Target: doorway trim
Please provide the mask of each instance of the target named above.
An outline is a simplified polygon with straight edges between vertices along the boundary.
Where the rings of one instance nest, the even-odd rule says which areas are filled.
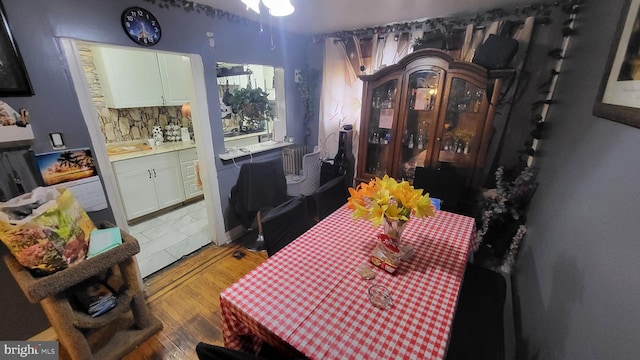
[[[218,246],[227,242],[226,235],[224,231],[224,225],[213,145],[204,78],[204,66],[200,55],[194,54],[181,54],[190,58],[193,84],[190,90],[192,116],[198,161],[203,162],[199,168],[202,182],[208,221],[210,229],[211,241]],[[99,166],[107,197],[113,213],[117,226],[125,232],[129,231],[128,224],[113,170],[107,154],[107,150],[99,124],[99,119],[91,99],[91,95],[80,57],[76,41],[91,42],[95,41],[67,38],[58,38],[62,50],[67,61],[81,111],[88,130],[95,158]],[[118,45],[104,44],[106,46],[118,47]]]

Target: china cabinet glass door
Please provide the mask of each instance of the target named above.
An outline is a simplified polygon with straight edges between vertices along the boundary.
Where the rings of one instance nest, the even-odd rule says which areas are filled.
[[[367,140],[367,144],[365,164],[365,172],[374,176],[381,177],[387,173],[391,175],[391,169],[386,169],[392,162],[393,151],[392,151],[395,134],[397,111],[397,104],[396,97],[398,82],[397,78],[383,83],[380,86],[373,88],[370,106],[368,124],[365,136]]]
[[[446,110],[442,124],[440,145],[435,160],[444,163],[448,163],[459,168],[466,168],[474,166],[480,146],[488,103],[485,90],[462,78],[454,77],[451,82]]]
[[[423,166],[430,161],[438,116],[439,101],[441,89],[441,73],[437,68],[417,71],[410,74],[406,83],[407,88],[405,93],[408,100],[404,103],[406,116],[401,134],[401,148],[396,172],[400,177],[409,181],[413,180],[416,166]]]

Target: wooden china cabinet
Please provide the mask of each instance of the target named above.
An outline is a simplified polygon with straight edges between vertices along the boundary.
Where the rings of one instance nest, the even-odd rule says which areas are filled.
[[[485,68],[472,63],[456,61],[445,52],[433,48],[413,52],[402,59],[396,64],[384,68],[371,75],[359,76],[364,81],[356,182],[366,181],[387,174],[396,178],[412,181],[416,166],[431,167],[452,166],[467,179],[467,185],[472,185],[481,180],[476,178],[484,162],[493,131],[492,123],[503,77],[510,75],[512,71],[494,71],[490,73]]]

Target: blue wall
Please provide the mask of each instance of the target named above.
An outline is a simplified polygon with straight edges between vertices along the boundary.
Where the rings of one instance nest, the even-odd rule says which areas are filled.
[[[125,34],[119,21],[124,9],[131,6],[140,6],[149,10],[156,16],[162,27],[162,39],[153,49],[201,55],[204,64],[206,88],[214,149],[210,149],[217,155],[225,151],[218,99],[215,62],[221,61],[270,65],[284,67],[287,110],[287,133],[299,139],[305,138],[301,120],[303,111],[294,81],[294,70],[307,62],[307,53],[317,53],[309,37],[272,30],[276,50],[271,49],[269,26],[261,36],[258,23],[225,20],[177,8],[165,9],[148,2],[132,0],[71,0],[61,1],[39,0],[2,0],[14,38],[22,54],[35,94],[30,97],[1,98],[15,109],[23,107],[29,110],[36,139],[33,148],[36,153],[52,151],[47,134],[51,132],[63,132],[68,148],[90,147],[90,141],[66,62],[57,39],[61,37],[134,47],[136,46]],[[32,335],[49,326],[36,319],[32,322],[10,323],[2,321],[0,325],[0,339],[7,340],[9,335],[23,338],[25,333]],[[239,169],[233,163],[218,162],[218,179],[223,209],[227,206],[226,200],[230,189],[235,183]],[[3,295],[0,305],[2,312],[19,313],[15,297]],[[273,153],[254,156],[253,162],[272,157]],[[210,47],[207,32],[214,33],[215,48]],[[99,216],[113,220],[112,211],[108,210]],[[21,316],[29,318],[28,313]]]
[[[218,100],[215,66],[216,61],[263,64],[283,67],[285,71],[285,82],[287,110],[287,133],[301,140],[304,134],[300,121],[303,112],[294,80],[294,69],[302,67],[306,62],[307,49],[312,45],[309,37],[273,30],[275,49],[271,49],[269,26],[261,35],[258,23],[245,21],[231,21],[184,10],[180,8],[161,8],[157,5],[141,1],[126,1],[72,0],[54,2],[43,0],[24,1],[4,0],[3,3],[16,41],[23,56],[35,93],[33,97],[3,99],[14,108],[24,107],[29,109],[36,139],[33,149],[38,153],[52,151],[47,134],[56,131],[64,133],[68,148],[90,146],[88,132],[83,120],[64,57],[55,38],[68,37],[82,40],[136,47],[134,43],[125,35],[120,23],[120,15],[125,8],[137,5],[148,9],[156,16],[162,27],[162,39],[153,49],[195,54],[201,55],[204,63],[205,78],[215,154],[225,152]],[[225,198],[235,181],[235,172],[228,173],[235,165],[218,163],[221,198]],[[209,46],[207,31],[214,33],[215,49]]]
[[[640,260],[640,216],[637,208],[640,203],[640,129],[593,116],[592,110],[610,49],[624,0],[584,1],[576,22],[576,35],[572,36],[567,58],[561,71],[555,98],[556,103],[552,105],[536,165],[540,168],[538,187],[528,213],[528,230],[515,271],[515,283],[522,316],[519,359],[640,359],[640,348],[636,343],[640,335]]]

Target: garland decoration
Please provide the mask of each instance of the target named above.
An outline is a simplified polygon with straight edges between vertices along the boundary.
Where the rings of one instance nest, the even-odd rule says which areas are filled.
[[[307,138],[311,136],[311,130],[310,125],[311,119],[314,113],[315,94],[320,77],[320,73],[318,70],[311,68],[306,63],[299,73],[299,78],[297,82],[297,86],[302,102],[304,110],[304,118],[303,118],[305,129],[305,144],[307,144]]]
[[[505,258],[504,262],[501,267],[500,270],[506,273],[510,273],[512,267],[515,263],[517,255],[519,251],[519,247],[526,232],[526,225],[520,225],[513,238],[507,254]]]
[[[247,18],[219,9],[204,4],[200,4],[190,0],[143,0],[143,1],[156,5],[160,8],[168,9],[171,8],[181,8],[188,12],[194,12],[208,16],[215,19],[225,20],[237,24],[245,24],[254,23],[256,22]]]
[[[442,31],[447,36],[451,36],[452,33],[464,29],[467,25],[472,24],[478,28],[485,26],[497,20],[508,20],[521,21],[531,16],[537,17],[536,21],[540,24],[550,23],[550,16],[553,8],[561,7],[563,11],[573,11],[573,5],[577,2],[581,3],[581,0],[557,0],[552,2],[534,4],[522,7],[516,7],[511,10],[507,10],[499,8],[485,11],[472,16],[468,14],[466,17],[436,18],[401,23],[397,23],[381,26],[357,29],[348,31],[342,31],[317,35],[312,38],[314,43],[322,42],[327,38],[335,38],[342,39],[353,36],[360,38],[368,38],[389,33],[400,32],[404,32],[416,30],[424,30],[424,32]]]
[[[562,6],[562,11],[570,16],[567,20],[563,22],[562,33],[565,40],[561,48],[555,48],[549,51],[547,55],[551,58],[556,61],[555,67],[550,71],[549,78],[539,86],[539,94],[542,99],[536,101],[531,104],[531,110],[533,114],[531,123],[534,128],[530,133],[532,138],[525,141],[522,149],[518,151],[520,166],[524,167],[528,165],[536,154],[538,146],[538,142],[543,136],[544,123],[550,106],[554,104],[553,95],[557,78],[560,73],[561,64],[566,58],[568,39],[575,34],[575,20],[583,0],[571,0]]]

